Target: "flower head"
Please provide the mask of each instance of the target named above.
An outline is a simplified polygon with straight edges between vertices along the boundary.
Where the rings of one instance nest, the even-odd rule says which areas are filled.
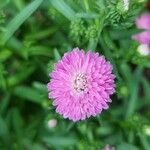
[[[138,41],[142,44],[150,44],[150,31],[144,31],[146,32],[142,32],[137,34],[133,36],[133,39]]]
[[[115,76],[112,73],[112,66],[109,62],[105,60],[104,56],[101,56],[97,53],[91,51],[85,52],[77,48],[76,48],[69,52],[65,53],[62,59],[58,61],[55,66],[53,71],[50,75],[51,79],[48,84],[49,98],[54,98],[53,104],[56,108],[57,112],[63,115],[64,118],[68,118],[74,121],[83,120],[91,116],[95,116],[103,110],[108,108],[108,102],[111,102],[110,97],[115,91],[115,87],[114,80]]]
[[[139,29],[143,29],[147,30],[140,33],[136,34],[132,36],[133,39],[138,41],[142,44],[150,44],[150,14],[148,13],[144,13],[146,14],[142,14],[139,18],[136,19],[136,25]]]
[[[136,26],[140,29],[145,29],[150,30],[150,14],[148,13],[144,13],[146,14],[143,14],[139,17],[136,19]]]

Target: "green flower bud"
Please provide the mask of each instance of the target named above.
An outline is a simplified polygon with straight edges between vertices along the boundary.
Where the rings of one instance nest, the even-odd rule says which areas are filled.
[[[98,34],[98,30],[96,25],[92,25],[91,27],[90,25],[85,33],[86,35],[85,34],[86,39],[89,39],[87,40],[92,39],[97,39]]]
[[[85,29],[84,25],[84,21],[80,19],[78,19],[73,21],[72,20],[70,27],[70,35],[73,39],[74,41],[78,43],[81,42],[82,38],[83,34],[84,36]]]

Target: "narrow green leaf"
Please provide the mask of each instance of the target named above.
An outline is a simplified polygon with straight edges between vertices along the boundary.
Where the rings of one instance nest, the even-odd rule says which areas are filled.
[[[95,51],[96,47],[97,47],[97,43],[98,41],[94,39],[90,39],[88,45],[88,49],[94,51]]]
[[[25,86],[19,86],[15,88],[13,93],[15,93],[13,94],[25,100],[28,100],[36,103],[40,103],[40,105],[43,101],[43,95],[37,90],[36,89]]]
[[[0,3],[0,9],[4,8],[10,1],[11,0],[1,0]]]
[[[32,74],[35,69],[34,67],[36,66],[30,66],[22,65],[22,69],[21,69],[16,73],[12,76],[8,78],[8,84],[9,86],[13,86],[18,84],[24,80]]]
[[[56,27],[52,27],[44,30],[29,34],[30,35],[27,35],[26,39],[29,40],[40,40],[47,37],[51,35],[57,31],[58,27],[54,26]]]
[[[70,7],[70,6],[66,4],[64,0],[50,0],[50,1],[53,6],[54,7],[62,14],[67,18],[70,20],[73,20],[75,17],[75,13],[73,9],[71,8]]]
[[[144,91],[144,95],[146,96],[148,101],[150,102],[150,98],[149,100],[150,96],[150,83],[147,79],[143,77],[142,80]]]
[[[15,132],[15,134],[16,134],[18,139],[17,139],[20,144],[21,139],[21,135],[24,133],[22,133],[23,131],[23,127],[22,129],[23,125],[23,120],[19,111],[17,108],[14,108],[12,111],[12,122],[13,128]]]
[[[8,106],[10,99],[10,94],[6,94],[4,97],[3,99],[2,97],[0,108],[0,114],[2,115],[6,110]]]
[[[126,118],[130,117],[134,112],[136,107],[136,103],[138,98],[138,93],[139,85],[141,78],[143,70],[143,69],[142,67],[138,67],[135,71],[135,72],[132,79],[131,86],[132,91],[129,99],[127,112],[126,113]]]
[[[128,84],[129,87],[127,88],[132,89],[131,86],[133,80],[132,79],[132,74],[131,69],[127,63],[122,63],[120,66],[121,71],[120,71],[124,79]]]
[[[4,62],[5,61],[9,58],[11,58],[9,57],[13,54],[12,53],[10,50],[6,49],[5,49],[1,51],[0,52],[0,62]]]
[[[61,56],[58,50],[55,48],[54,51],[54,56],[56,61],[58,61],[61,57]]]
[[[39,55],[48,57],[52,55],[51,48],[39,45],[35,46],[34,46],[27,49],[28,55],[30,56],[34,56]]]
[[[136,146],[131,144],[126,143],[122,143],[117,146],[117,150],[139,150]]]
[[[3,64],[0,63],[0,87],[1,89],[6,90],[7,86],[7,84],[5,76],[5,69],[3,65]]]
[[[98,18],[100,16],[98,14],[94,13],[89,13],[81,12],[83,13],[78,13],[75,15],[79,18],[89,18],[87,19],[91,18],[89,19],[94,18]]]
[[[113,69],[117,79],[120,80],[121,80],[120,74],[119,74],[118,70],[118,66],[117,66],[115,61],[113,57],[112,58],[112,53],[108,47],[107,46],[105,42],[101,36],[99,41],[101,45],[104,50],[104,53],[107,59],[109,59],[109,60],[113,65]]]
[[[2,42],[2,44],[5,44],[14,33],[27,18],[38,8],[43,1],[44,0],[35,0],[27,6],[16,16],[9,22],[6,28],[6,32],[3,33],[5,34],[1,37],[3,37]]]
[[[72,137],[45,137],[44,136],[43,141],[49,145],[53,145],[54,147],[65,146],[75,145],[77,142],[77,140]]]
[[[0,138],[6,143],[4,144],[9,143],[9,139],[10,141],[9,136],[10,138],[8,127],[5,121],[1,116],[0,119]]]
[[[47,94],[47,89],[46,85],[40,82],[36,81],[34,82],[33,83],[33,87],[40,91],[42,92],[40,93]]]
[[[37,143],[33,144],[33,143],[29,146],[33,147],[30,149],[35,150],[46,150],[46,148],[41,144]]]
[[[144,149],[142,150],[149,150],[150,146],[150,144],[147,139],[143,134],[139,133],[138,132],[139,137]]]

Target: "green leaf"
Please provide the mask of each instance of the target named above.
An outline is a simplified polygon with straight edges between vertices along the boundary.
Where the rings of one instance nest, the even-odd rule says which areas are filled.
[[[125,143],[121,143],[121,144],[117,146],[117,150],[139,150],[137,147],[131,144]]]
[[[112,58],[112,53],[108,47],[107,46],[105,42],[101,36],[100,35],[100,40],[99,41],[101,45],[104,50],[104,53],[107,59],[112,63],[114,72],[116,76],[117,79],[120,80],[121,80],[120,73],[119,75],[118,67],[113,57]]]
[[[44,142],[51,146],[52,145],[55,147],[65,146],[69,146],[74,145],[77,143],[77,140],[72,137],[64,137],[66,136],[62,137],[56,137],[52,136],[54,137],[44,137],[43,140]]]
[[[97,43],[98,41],[94,39],[90,39],[88,45],[88,50],[96,51],[95,50],[97,46]]]
[[[32,33],[27,35],[26,39],[29,40],[40,40],[49,36],[56,32],[58,29],[58,27],[54,26],[56,27],[52,27],[38,32]]]
[[[25,1],[21,0],[12,0],[17,9],[19,10],[23,9],[24,5],[25,5]]]
[[[133,80],[132,79],[132,74],[131,69],[127,63],[122,63],[120,66],[121,71],[120,71],[124,79],[125,81],[126,79],[126,83],[127,81],[129,88],[128,86],[129,90],[131,88],[131,84]]]
[[[83,13],[78,13],[75,15],[79,18],[85,18],[89,19],[94,18],[98,18],[100,16],[96,13],[89,13],[81,12]]]
[[[11,0],[0,0],[0,9],[4,8],[10,1]]]
[[[38,142],[37,144],[33,144],[35,145],[31,144],[32,150],[46,150],[46,149],[41,143],[41,146]]]
[[[33,88],[25,86],[19,86],[15,88],[13,94],[25,100],[27,100],[37,103],[42,104],[43,100],[43,94],[42,94],[37,90]]]
[[[75,18],[75,13],[73,9],[71,8],[70,7],[68,4],[66,4],[64,0],[50,0],[50,1],[53,6],[54,7],[62,14],[67,18],[70,20],[74,20]]]
[[[22,68],[16,73],[12,76],[8,78],[8,84],[9,86],[13,86],[18,84],[27,78],[34,72],[35,68],[34,67],[36,66],[32,66],[22,65]]]
[[[0,114],[3,114],[6,110],[8,106],[10,99],[10,94],[7,94],[3,97],[5,98],[2,98],[0,105]]]
[[[148,101],[150,102],[150,98],[149,100],[150,96],[150,83],[147,79],[143,77],[142,80],[144,91],[144,95],[146,96]]]
[[[11,58],[9,57],[13,54],[12,53],[10,50],[6,49],[5,49],[1,51],[0,52],[0,62],[4,62],[5,61],[9,58]]]
[[[144,134],[138,133],[140,140],[143,146],[144,150],[149,150],[150,146],[149,140],[147,140],[146,136],[142,135]]]
[[[7,86],[6,77],[5,76],[5,72],[6,72],[4,67],[3,64],[0,63],[0,88],[3,88],[1,89],[6,90]]]
[[[19,111],[17,108],[14,108],[12,111],[12,122],[15,133],[17,135],[18,139],[19,142],[21,139],[21,135],[23,131],[23,127],[22,129],[23,125],[23,121]]]
[[[61,57],[61,56],[58,50],[55,48],[54,51],[54,56],[56,61],[58,61]]]
[[[27,6],[16,16],[10,21],[6,27],[6,32],[3,33],[5,34],[1,37],[3,37],[2,42],[2,44],[5,44],[11,37],[15,32],[28,17],[32,15],[32,14],[40,5],[43,1],[44,0],[35,0]]]
[[[33,56],[39,55],[48,57],[51,56],[52,52],[51,54],[51,48],[46,47],[41,45],[36,45],[38,46],[32,46],[34,47],[27,48],[28,54],[30,56],[34,55]]]
[[[33,82],[33,87],[40,91],[44,94],[46,93],[47,95],[47,89],[46,85],[42,83],[37,81],[38,82],[34,81],[36,82]]]
[[[6,143],[4,144],[9,143],[9,139],[10,141],[9,137],[10,137],[7,125],[4,119],[0,117],[0,138]]]
[[[129,116],[133,115],[134,112],[136,108],[137,98],[138,100],[138,93],[139,85],[141,78],[143,70],[143,69],[142,67],[138,67],[135,71],[135,72],[132,78],[131,85],[131,89],[132,91],[129,99],[127,112],[126,113],[126,118],[131,117]]]

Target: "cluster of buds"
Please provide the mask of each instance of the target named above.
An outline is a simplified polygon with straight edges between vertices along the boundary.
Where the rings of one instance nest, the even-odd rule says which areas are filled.
[[[97,39],[98,34],[98,30],[96,25],[91,25],[93,26],[89,26],[85,33],[86,40],[87,39]]]
[[[80,19],[76,19],[76,20],[71,22],[70,29],[70,34],[74,41],[78,44],[79,44],[79,41],[80,43],[82,39],[82,35],[83,37],[85,32],[84,21]]]

